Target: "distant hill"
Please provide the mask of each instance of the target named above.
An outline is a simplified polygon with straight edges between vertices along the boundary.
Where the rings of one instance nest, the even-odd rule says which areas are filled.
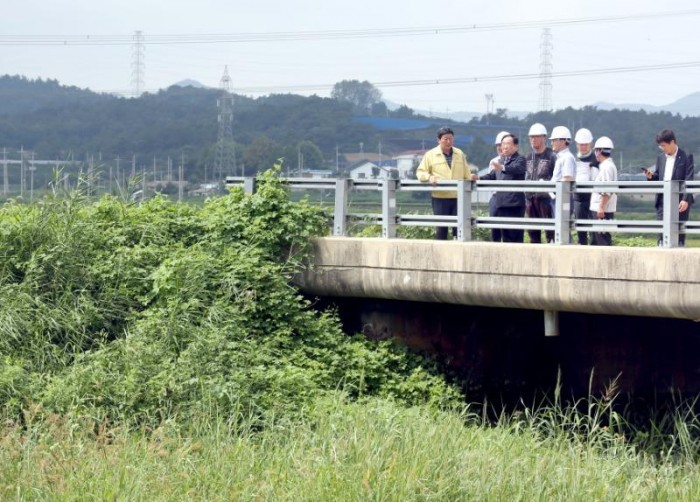
[[[285,166],[298,167],[300,148],[309,148],[304,159],[319,158],[318,167],[342,165],[342,154],[362,151],[390,155],[434,145],[437,125],[448,124],[455,130],[458,147],[464,148],[475,165],[484,166],[493,155],[493,139],[499,130],[510,130],[523,138],[530,124],[540,122],[550,127],[557,124],[584,125],[592,130],[595,136],[608,135],[614,140],[619,173],[638,172],[638,165],[648,165],[659,153],[654,142],[655,133],[666,127],[675,129],[685,150],[700,153],[700,92],[679,100],[665,108],[677,114],[659,113],[652,106],[646,112],[621,110],[626,105],[610,105],[615,111],[592,106],[529,114],[522,118],[511,112],[485,117],[471,112],[469,121],[457,121],[458,112],[437,119],[436,113],[417,113],[404,105],[371,117],[358,116],[351,103],[336,99],[290,94],[275,94],[254,98],[235,94],[233,108],[233,144],[229,145],[239,166],[245,165],[246,173],[269,167],[279,158],[287,158]],[[183,80],[167,89],[133,98],[119,97],[61,85],[55,80],[29,80],[23,76],[0,76],[0,145],[16,156],[21,149],[35,153],[40,158],[86,158],[93,155],[102,159],[127,159],[153,163],[153,158],[186,159],[188,176],[204,178],[214,166],[219,125],[217,103],[221,91],[192,80]],[[530,150],[525,137],[520,144],[522,153]]]
[[[43,79],[30,80],[22,76],[2,75],[0,79],[0,115],[11,115],[24,114],[41,109],[48,109],[60,106],[70,106],[78,103],[92,105],[117,99],[108,94],[98,93],[72,86],[63,86],[57,80]]]
[[[675,114],[679,114],[683,116],[700,116],[700,91],[686,96],[666,105],[657,106],[648,104],[636,103],[619,103],[599,102],[592,105],[601,110],[626,109],[631,110],[643,110],[649,112],[669,112]]]
[[[183,87],[190,87],[203,89],[210,88],[210,87],[203,84],[198,81],[191,79],[185,79],[172,84],[172,86]]]

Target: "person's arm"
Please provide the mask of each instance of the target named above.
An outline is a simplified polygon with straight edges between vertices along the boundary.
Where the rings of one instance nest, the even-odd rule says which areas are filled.
[[[478,179],[487,180],[496,180],[496,172],[497,171],[493,170],[491,171],[490,171],[486,174],[478,178]]]
[[[507,173],[517,179],[518,178],[523,179],[526,173],[527,167],[526,161],[524,157],[519,155],[508,163],[505,169]]]
[[[562,181],[575,181],[576,163],[573,157],[567,157],[565,164],[566,172],[562,177]]]
[[[597,215],[598,219],[604,219],[605,215],[605,208],[611,195],[607,194],[601,194],[601,198],[599,206],[597,209]]]
[[[427,160],[428,154],[426,153],[423,158],[416,171],[416,175],[418,180],[422,182],[434,182],[430,179],[432,176],[432,171],[429,160]]]
[[[684,174],[684,179],[687,181],[692,181],[694,178],[694,158],[692,154],[686,155],[686,166]],[[693,195],[686,192],[682,195],[682,199],[679,204],[679,212],[685,212],[689,207],[689,205],[693,203]]]
[[[660,158],[657,158],[656,167],[655,171],[647,170],[646,169],[645,174],[647,178],[647,180],[652,181],[658,181],[659,179],[659,174]]]
[[[472,178],[472,174],[467,158],[467,154],[464,152],[462,152],[465,169],[465,173],[464,178],[466,180],[474,179]]]

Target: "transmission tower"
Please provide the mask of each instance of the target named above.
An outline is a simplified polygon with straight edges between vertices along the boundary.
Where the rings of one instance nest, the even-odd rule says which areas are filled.
[[[136,31],[133,38],[134,42],[132,46],[132,69],[131,80],[133,97],[139,97],[142,93],[144,88],[145,70],[145,53],[144,36],[142,31]]]
[[[490,93],[489,94],[485,94],[486,102],[486,116],[487,124],[491,123],[490,122],[490,117],[493,113],[494,97],[494,95]]]
[[[216,160],[214,168],[214,176],[221,179],[224,172],[229,173],[231,169],[235,169],[232,152],[233,146],[233,135],[232,131],[233,111],[233,97],[231,93],[231,79],[226,66],[222,77],[220,81],[221,94],[217,104],[219,110],[218,117],[219,128],[218,133]]]
[[[552,54],[553,50],[551,28],[544,28],[542,32],[540,48],[540,82],[539,111],[552,111],[552,71],[553,67],[552,62]]]

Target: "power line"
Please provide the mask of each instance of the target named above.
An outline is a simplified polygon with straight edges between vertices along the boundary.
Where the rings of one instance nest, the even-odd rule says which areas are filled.
[[[540,71],[537,73],[529,73],[481,76],[471,76],[448,78],[371,82],[375,87],[384,88],[462,84],[503,81],[541,79],[542,75]],[[614,67],[553,72],[549,75],[553,78],[599,75],[642,72],[647,71],[657,71],[688,68],[700,68],[700,61],[682,62],[636,66]],[[334,84],[324,83],[322,84],[306,84],[278,86],[260,86],[236,87],[238,94],[252,93],[268,93],[302,91],[321,91],[331,89]],[[103,89],[98,92],[122,94],[128,92],[122,89]],[[154,91],[158,89],[149,89],[145,91]]]
[[[486,82],[520,80],[541,79],[542,73],[532,73],[510,74],[485,76],[470,76],[450,78],[372,82],[375,87],[384,88],[418,86],[464,84]],[[617,67],[551,72],[551,77],[556,78],[605,74],[630,73],[655,70],[664,70],[700,67],[700,61],[634,66]],[[285,91],[312,91],[332,88],[333,84],[304,85],[253,87],[240,87],[236,89],[242,93]]]
[[[694,16],[700,14],[700,9],[682,11],[616,16],[576,18],[500,23],[426,27],[385,28],[353,30],[300,31],[294,32],[263,32],[216,34],[176,34],[150,35],[145,43],[151,45],[215,44],[220,43],[242,43],[288,41],[350,39],[442,35],[461,33],[473,33],[577,25],[595,23],[617,23],[625,21],[637,21],[662,18]],[[0,46],[76,46],[129,45],[133,43],[133,37],[129,35],[0,35]]]

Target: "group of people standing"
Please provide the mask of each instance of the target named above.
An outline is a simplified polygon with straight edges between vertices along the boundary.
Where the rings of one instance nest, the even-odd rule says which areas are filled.
[[[495,138],[496,156],[490,161],[488,173],[480,177],[470,171],[465,153],[454,146],[454,132],[448,127],[441,127],[437,133],[438,145],[426,153],[416,171],[418,180],[436,185],[439,180],[521,180],[590,181],[605,182],[618,180],[617,168],[612,158],[613,141],[605,135],[594,141],[591,130],[580,128],[573,138],[577,152],[575,156],[571,150],[572,134],[566,126],[555,126],[549,136],[551,147],[547,146],[548,133],[544,124],[534,123],[529,130],[530,153],[524,156],[519,153],[519,137],[506,131],[500,132]],[[489,202],[489,216],[516,218],[526,216],[533,218],[553,218],[555,193],[502,192],[494,192]],[[692,180],[694,176],[693,157],[678,148],[673,131],[665,129],[657,134],[656,141],[662,151],[657,159],[655,171],[647,168],[644,172],[648,180]],[[578,219],[612,220],[617,209],[617,194],[612,192],[577,193],[573,195],[574,216]],[[435,191],[432,195],[433,212],[437,215],[457,215],[456,191]],[[580,245],[612,245],[612,235],[607,232],[588,232],[579,231],[576,236]],[[524,242],[524,231],[516,229],[492,229],[492,240],[499,242]],[[679,206],[679,220],[687,221],[693,199],[691,194],[683,194]],[[658,194],[655,201],[656,213],[659,220],[663,218],[663,195]],[[528,230],[529,242],[542,243],[542,232],[539,230]],[[436,239],[447,239],[449,230],[445,227],[438,227]],[[546,242],[554,242],[554,231],[545,231]],[[684,246],[684,235],[680,235],[679,244]]]

